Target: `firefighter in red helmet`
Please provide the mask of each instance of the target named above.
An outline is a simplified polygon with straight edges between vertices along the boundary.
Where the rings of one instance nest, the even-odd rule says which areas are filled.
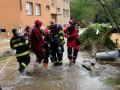
[[[77,62],[76,61],[77,56],[79,49],[79,39],[78,35],[79,31],[76,27],[77,21],[73,19],[73,21],[72,19],[69,23],[70,25],[64,30],[65,36],[67,39],[67,44],[68,50],[67,48],[68,55],[69,61],[70,59],[70,64],[73,63]]]
[[[43,61],[41,60],[45,60],[43,62],[43,67],[47,68],[48,66],[48,59],[45,48],[44,49],[45,42],[44,37],[43,39],[41,27],[42,25],[42,21],[38,20],[35,21],[35,26],[33,28],[30,33],[30,37],[31,47],[32,50],[35,54],[37,59],[36,60],[35,66],[39,66],[37,65],[39,64]]]

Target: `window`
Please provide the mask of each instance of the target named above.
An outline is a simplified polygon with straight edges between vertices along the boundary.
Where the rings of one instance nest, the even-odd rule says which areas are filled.
[[[65,18],[66,14],[65,12],[67,11],[64,9],[63,10],[63,15]]]
[[[62,1],[65,2],[65,0]]]
[[[51,4],[52,8],[55,8],[55,3],[53,3]]]
[[[69,10],[66,10],[66,16],[69,16]]]
[[[50,6],[48,4],[46,7],[46,10],[50,10]]]
[[[66,4],[67,3],[70,1],[66,0]]]
[[[39,4],[35,4],[35,15],[41,15],[41,5]]]
[[[33,13],[33,3],[31,2],[27,2],[26,5],[26,11],[27,15],[32,15]]]
[[[60,8],[57,8],[57,12],[60,12]]]

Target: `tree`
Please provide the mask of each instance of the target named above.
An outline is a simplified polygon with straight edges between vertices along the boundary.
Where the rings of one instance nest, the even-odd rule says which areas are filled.
[[[71,17],[78,20],[83,20],[83,19],[87,21],[93,21],[95,17],[96,11],[95,4],[94,0],[71,0]]]
[[[119,28],[120,24],[119,21],[120,23],[120,18],[119,20],[120,16],[120,13],[118,13],[120,9],[120,1],[114,0],[95,0],[98,1],[100,3],[103,8],[104,12],[109,19],[110,22],[113,27],[117,27],[119,31],[120,30],[120,26]]]
[[[118,26],[116,27],[120,26],[120,0],[71,0],[71,17],[77,19],[77,20],[81,20],[83,19],[89,22],[92,21],[94,21],[98,23],[106,23],[110,22],[112,26],[116,26],[114,27]]]

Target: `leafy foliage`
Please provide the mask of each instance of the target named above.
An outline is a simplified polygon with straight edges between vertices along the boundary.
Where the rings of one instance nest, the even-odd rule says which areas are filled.
[[[110,36],[109,27],[99,24],[93,24],[95,25],[91,25],[87,30],[83,32],[84,33],[80,35],[79,38],[81,43],[80,46],[84,49],[89,50],[93,49],[93,45],[96,45],[94,46],[98,49],[96,50],[110,49],[112,49],[116,46],[114,44],[109,37]],[[97,35],[96,36],[97,28],[99,30],[99,34]]]
[[[90,21],[94,22],[101,23],[106,23],[110,22],[114,23],[115,21],[113,20],[117,20],[116,21],[120,26],[120,0],[71,0],[71,17],[76,19],[80,21],[83,20],[87,20],[85,21],[92,22]],[[104,5],[105,6],[107,7],[106,13],[105,12],[103,8],[98,1],[101,1]],[[106,15],[107,12],[108,15]]]
[[[85,19],[83,20],[89,21],[93,20],[95,15],[96,10],[94,6],[95,5],[93,1],[95,0],[71,0],[71,17],[81,21],[81,20]]]

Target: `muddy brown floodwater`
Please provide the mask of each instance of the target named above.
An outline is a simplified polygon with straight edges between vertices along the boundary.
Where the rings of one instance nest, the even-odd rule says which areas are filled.
[[[119,73],[119,69],[118,71],[117,68],[115,68],[109,65],[107,66],[98,64],[98,66],[100,66],[101,67],[97,69],[92,72],[91,71],[87,71],[86,69],[82,67],[81,63],[85,60],[89,60],[91,59],[86,53],[80,52],[79,53],[76,65],[69,66],[69,63],[67,58],[66,56],[68,55],[64,55],[64,65],[60,67],[52,67],[54,66],[50,63],[49,67],[47,70],[43,68],[40,66],[35,70],[33,70],[33,65],[35,57],[32,53],[31,56],[31,62],[28,68],[26,69],[30,71],[30,76],[31,74],[32,78],[30,78],[22,80],[19,79],[19,74],[17,71],[18,66],[16,61],[14,57],[4,70],[1,74],[0,72],[0,85],[2,88],[2,90],[118,90],[109,85],[105,84],[104,81],[105,78],[110,76],[111,75]],[[0,69],[5,64],[7,60],[5,60],[0,62]],[[113,72],[110,70],[111,72],[106,71],[110,69],[111,67],[113,70]]]

